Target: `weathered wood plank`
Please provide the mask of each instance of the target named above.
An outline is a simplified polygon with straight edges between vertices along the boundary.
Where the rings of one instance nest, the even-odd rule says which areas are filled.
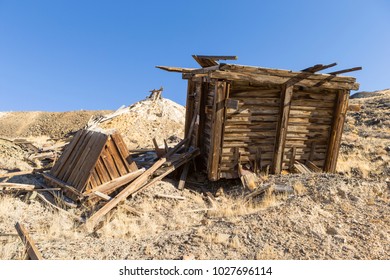
[[[136,178],[142,174],[145,170],[145,168],[141,168],[137,170],[122,176],[100,185],[96,187],[89,191],[86,191],[85,194],[89,196],[95,191],[98,191],[107,194],[109,194],[117,189],[122,186],[129,183]]]
[[[82,146],[87,144],[85,140],[87,137],[87,140],[90,135],[90,132],[86,130],[80,130],[81,134],[76,144],[70,153],[70,154],[67,160],[61,165],[62,167],[63,168],[59,169],[55,177],[61,180],[65,181],[68,177],[69,173],[71,173],[73,167],[78,158],[77,158],[84,147]]]
[[[118,150],[121,157],[126,166],[126,169],[128,169],[128,173],[130,171],[135,171],[138,169],[136,163],[132,161],[131,155],[130,155],[125,143],[124,143],[123,139],[120,135],[119,133],[113,133],[111,136],[112,140],[113,139],[114,144]]]
[[[327,157],[324,169],[325,172],[335,172],[336,170],[337,161],[341,140],[344,125],[346,114],[348,108],[349,92],[345,90],[339,92],[338,98],[334,110],[334,117],[333,121],[331,134],[329,140],[329,144],[328,148]]]
[[[232,64],[226,64],[220,67],[221,70],[234,71],[240,72],[244,74],[248,74],[251,73],[261,75],[268,75],[272,76],[281,77],[288,79],[295,77],[303,71],[294,71],[278,69],[265,68],[261,67],[248,66]],[[356,80],[354,77],[342,76],[338,76],[333,79],[333,82],[349,83],[354,84]],[[321,81],[327,78],[331,74],[313,74],[306,78],[313,81]]]
[[[209,156],[208,165],[208,176],[210,180],[218,180],[218,168],[220,156],[220,152],[222,141],[222,137],[224,118],[225,114],[224,109],[224,105],[226,96],[227,86],[226,82],[217,81],[215,85],[215,89],[216,95],[214,101],[213,107],[214,115],[212,127],[212,132],[210,152]]]
[[[58,177],[58,174],[65,165],[67,165],[66,162],[68,161],[69,157],[73,150],[75,146],[79,143],[80,137],[82,134],[83,130],[79,130],[75,135],[70,143],[65,147],[64,151],[61,156],[61,157],[56,163],[50,171],[53,176]]]
[[[24,244],[26,248],[26,251],[28,255],[31,260],[43,260],[43,256],[42,255],[35,244],[35,243],[24,226],[18,222],[15,224],[15,228],[19,236]]]
[[[275,143],[275,156],[273,164],[272,169],[274,173],[279,174],[282,168],[282,164],[283,164],[282,160],[284,151],[285,141],[286,141],[288,124],[290,109],[293,92],[293,87],[285,87],[282,91],[281,99],[280,116],[279,123],[278,121],[278,126]]]
[[[269,84],[276,85],[281,85],[287,82],[291,77],[282,77],[274,75],[268,75],[256,73],[245,73],[222,71],[214,71],[209,74],[209,77],[215,79],[236,80],[240,80],[255,83]],[[360,87],[357,83],[353,83],[349,82],[332,80],[332,81],[325,82],[322,86],[323,88],[338,89],[356,90]],[[294,84],[297,86],[314,87],[318,83],[319,79],[313,79],[314,75],[311,76]],[[322,80],[326,78],[326,77],[322,75],[318,77]]]

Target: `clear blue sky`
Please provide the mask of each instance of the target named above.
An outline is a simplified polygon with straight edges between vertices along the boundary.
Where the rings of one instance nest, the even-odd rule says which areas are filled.
[[[360,90],[376,90],[390,87],[390,1],[383,0],[359,1],[328,0],[324,1],[202,1],[117,1],[35,0],[28,1],[0,0],[0,111],[38,110],[57,111],[88,109],[115,109],[122,105],[129,105],[145,97],[150,89],[164,87],[164,96],[184,105],[186,92],[186,81],[182,80],[180,74],[166,72],[153,67],[160,65],[198,67],[191,54],[218,55],[237,55],[239,64],[296,70],[300,70],[318,63],[339,62],[334,70],[363,66],[363,71],[351,73],[361,85]]]

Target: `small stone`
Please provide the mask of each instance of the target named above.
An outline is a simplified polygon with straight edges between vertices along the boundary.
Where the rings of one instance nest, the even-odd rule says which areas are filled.
[[[329,227],[326,232],[327,234],[332,235],[337,235],[338,233],[338,231],[333,227]]]
[[[334,239],[339,242],[342,243],[346,243],[346,238],[344,236],[338,235],[334,235]]]

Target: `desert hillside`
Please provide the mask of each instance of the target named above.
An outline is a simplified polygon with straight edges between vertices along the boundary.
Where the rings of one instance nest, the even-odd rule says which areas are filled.
[[[45,259],[180,259],[184,258],[207,259],[390,259],[390,89],[368,93],[358,93],[351,98],[339,157],[337,174],[300,174],[270,175],[263,178],[272,187],[262,196],[252,201],[246,201],[240,181],[220,181],[214,184],[207,183],[201,176],[189,177],[194,184],[182,191],[177,190],[177,180],[165,179],[128,200],[125,204],[136,210],[131,212],[125,207],[118,207],[105,225],[91,235],[70,216],[49,207],[33,195],[24,193],[0,193],[0,259],[19,259],[23,257],[24,246],[15,232],[14,223],[19,222],[25,225]],[[153,147],[152,137],[162,145],[164,139],[183,139],[185,108],[167,99],[150,100],[146,99],[131,106],[120,109],[117,115],[112,112],[80,112],[58,113],[24,112],[0,113],[0,175],[11,171],[26,170],[43,167],[42,159],[33,157],[31,148],[20,139],[24,139],[42,150],[66,143],[70,135],[93,120],[101,120],[103,115],[116,115],[99,124],[103,129],[119,129],[129,149],[148,148]],[[38,173],[13,177],[7,182],[37,184],[44,182]],[[206,186],[216,198],[214,202],[201,193]],[[75,208],[68,211],[78,216],[79,209]]]

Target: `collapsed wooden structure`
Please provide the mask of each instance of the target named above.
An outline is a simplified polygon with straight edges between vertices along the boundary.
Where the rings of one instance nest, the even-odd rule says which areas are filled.
[[[81,200],[86,195],[97,192],[99,193],[109,194],[116,189],[109,186],[113,184],[107,184],[120,178],[123,184],[131,181],[144,171],[138,169],[137,165],[133,162],[126,146],[119,133],[106,133],[90,130],[81,130],[76,133],[73,139],[66,147],[64,151],[49,173],[43,173],[45,178],[52,185],[63,187],[66,195],[76,201]]]
[[[155,161],[151,162],[147,169],[137,167],[120,135],[115,132],[110,133],[102,131],[84,129],[77,132],[49,173],[42,173],[48,184],[52,186],[60,187],[66,195],[75,202],[93,206],[99,203],[101,207],[86,220],[88,228],[93,229],[102,217],[128,197],[152,185],[179,168],[199,154],[199,149],[189,146],[188,138],[184,139],[172,148],[166,147],[165,152],[160,151],[159,158]]]
[[[185,130],[187,135],[191,129],[190,145],[200,148],[200,155],[197,159],[197,164],[201,170],[205,170],[210,180],[217,180],[223,178],[238,178],[239,165],[256,172],[267,169],[274,173],[279,173],[283,170],[299,168],[303,165],[315,171],[335,172],[337,159],[350,90],[357,90],[359,86],[355,78],[338,76],[339,74],[362,69],[358,67],[320,75],[316,72],[335,66],[336,62],[329,65],[316,65],[298,72],[239,65],[218,63],[217,60],[231,60],[237,57],[217,56],[193,56],[194,59],[201,65],[200,69],[160,66],[156,67],[164,70],[182,73],[182,78],[188,80]],[[196,118],[195,128],[191,128],[191,121]]]

